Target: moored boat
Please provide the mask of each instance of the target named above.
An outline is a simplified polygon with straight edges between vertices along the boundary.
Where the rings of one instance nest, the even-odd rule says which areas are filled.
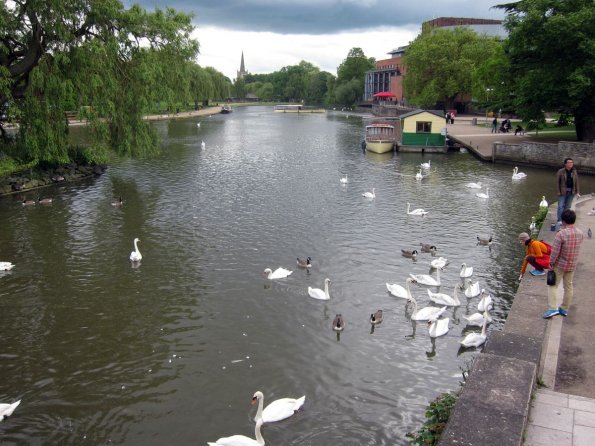
[[[320,108],[305,106],[301,104],[279,104],[274,106],[274,112],[291,113],[324,113],[327,111],[323,108]]]
[[[378,153],[385,153],[393,150],[396,143],[396,134],[394,125],[384,122],[380,123],[373,123],[366,126],[365,141],[365,149],[371,152]]]
[[[228,105],[223,105],[222,108],[221,113],[224,114],[228,114],[232,112],[232,107]]]

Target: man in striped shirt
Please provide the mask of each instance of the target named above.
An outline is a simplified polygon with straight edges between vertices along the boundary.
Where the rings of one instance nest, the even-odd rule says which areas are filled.
[[[555,271],[556,275],[556,284],[548,287],[548,300],[549,310],[542,316],[547,319],[559,314],[566,317],[573,298],[573,278],[577,263],[580,247],[583,240],[583,235],[582,231],[574,226],[576,219],[576,213],[570,209],[566,209],[561,213],[562,228],[556,235],[552,245],[552,251],[550,255],[550,262],[549,269]],[[557,307],[557,291],[560,280],[562,280],[564,293],[562,305]]]

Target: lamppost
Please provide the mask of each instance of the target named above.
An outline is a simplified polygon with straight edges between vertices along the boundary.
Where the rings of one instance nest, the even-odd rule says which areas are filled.
[[[486,124],[488,121],[488,107],[487,103],[489,100],[489,95],[492,90],[493,92],[493,88],[488,88],[490,87],[486,88]]]

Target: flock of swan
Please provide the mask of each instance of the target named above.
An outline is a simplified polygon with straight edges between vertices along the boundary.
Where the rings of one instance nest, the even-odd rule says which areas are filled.
[[[526,173],[518,171],[518,167],[515,166],[513,169],[512,178],[514,180],[526,179],[527,175]],[[476,189],[482,189],[482,182],[468,182],[465,186],[469,188]],[[486,187],[485,192],[478,192],[474,195],[479,198],[482,199],[489,199],[489,188]],[[540,202],[540,207],[548,207],[548,204],[544,195],[541,204]]]

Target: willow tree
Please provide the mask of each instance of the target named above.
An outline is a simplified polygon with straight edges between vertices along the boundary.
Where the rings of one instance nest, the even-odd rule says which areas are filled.
[[[172,95],[181,81],[181,72],[175,67],[195,58],[199,44],[189,37],[193,29],[190,16],[170,9],[148,12],[136,5],[126,10],[119,0],[90,1],[86,0],[17,0],[0,4],[0,104],[8,104],[12,115],[18,116],[20,128],[17,144],[20,160],[61,164],[70,160],[67,145],[67,124],[64,117],[64,110],[73,106],[84,111],[91,124],[92,145],[87,149],[87,158],[103,161],[111,150],[125,155],[140,156],[157,150],[156,136],[141,116],[157,101]]]

